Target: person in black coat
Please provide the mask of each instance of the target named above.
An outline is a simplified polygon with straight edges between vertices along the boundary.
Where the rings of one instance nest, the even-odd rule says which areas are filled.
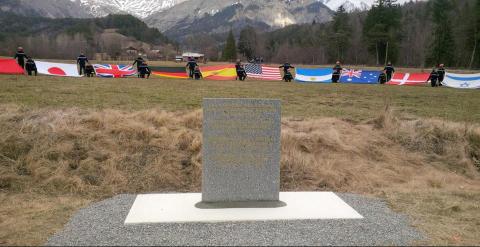
[[[438,82],[439,75],[437,70],[435,69],[437,68],[433,68],[432,72],[430,74],[429,78],[427,80],[427,84],[429,80],[431,82],[431,86],[433,87],[437,87],[438,86],[437,82]]]
[[[445,72],[444,64],[440,64],[437,70],[439,76],[438,80],[438,84],[439,86],[443,86],[443,84],[442,84],[445,78],[446,70]]]
[[[386,78],[388,83],[392,78],[395,71],[395,70],[391,62],[388,62],[386,67],[384,68],[387,78]]]
[[[289,69],[284,73],[284,77],[283,78],[285,82],[291,82],[293,80],[293,76],[290,69]]]
[[[17,61],[20,67],[25,68],[25,60],[27,57],[27,56],[24,51],[22,47],[18,47],[17,51],[14,57],[14,59],[17,59]]]
[[[379,75],[378,79],[378,83],[383,84],[385,84],[387,81],[387,76],[385,72],[385,70],[383,70]]]
[[[38,73],[36,65],[34,61],[31,57],[28,57],[25,67],[26,70],[28,75],[31,77],[34,72],[34,74],[36,77]]]
[[[89,62],[87,57],[83,54],[85,53],[81,53],[77,58],[77,63],[79,66],[79,73],[81,76],[84,72],[85,74],[85,68],[87,63]]]
[[[241,81],[245,81],[245,80],[247,76],[247,74],[245,70],[243,65],[240,65],[237,69],[237,78]]]
[[[146,78],[148,79],[150,77],[151,73],[151,71],[147,63],[145,62],[143,62],[139,67],[139,74],[140,78]]]
[[[189,72],[189,77],[193,79],[194,77],[194,72],[196,68],[197,66],[198,68],[198,65],[195,60],[194,58],[189,58],[189,62],[188,60],[186,67],[188,68]]]
[[[281,66],[279,66],[279,68],[283,68],[284,74],[285,74],[292,68],[296,68],[289,63],[285,63]]]
[[[245,71],[241,62],[241,60],[237,60],[236,65],[235,63],[235,68],[237,76],[236,75],[236,80],[241,80],[242,82],[246,77],[247,76],[243,77],[243,75],[243,74]],[[241,79],[243,78],[243,80]]]
[[[140,76],[140,71],[139,67],[143,64],[144,60],[143,58],[139,56],[133,63],[132,66],[136,66],[135,65],[137,66],[137,72],[139,78]]]
[[[95,71],[93,65],[89,63],[88,62],[85,68],[85,75],[88,77],[94,77],[95,75]]]
[[[200,66],[196,66],[193,71],[193,76],[195,80],[199,80],[203,78],[203,76],[199,67]]]
[[[342,73],[343,67],[342,69],[340,61],[337,61],[336,64],[333,69],[332,78],[332,83],[338,83],[340,79]]]

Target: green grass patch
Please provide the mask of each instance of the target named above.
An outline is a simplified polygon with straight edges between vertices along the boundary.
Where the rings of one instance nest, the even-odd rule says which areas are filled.
[[[25,106],[29,108],[58,107],[73,107],[97,109],[114,109],[139,110],[158,107],[169,111],[188,110],[201,108],[202,99],[208,97],[226,97],[271,98],[282,99],[283,116],[318,117],[337,117],[357,121],[367,120],[377,116],[387,105],[407,115],[438,118],[456,121],[480,122],[480,90],[461,90],[445,88],[386,86],[377,85],[327,84],[304,84],[277,82],[248,81],[244,82],[228,81],[199,81],[158,79],[142,80],[136,78],[122,79],[80,78],[62,78],[41,76],[37,77],[11,76],[0,76],[0,104],[16,104]]]

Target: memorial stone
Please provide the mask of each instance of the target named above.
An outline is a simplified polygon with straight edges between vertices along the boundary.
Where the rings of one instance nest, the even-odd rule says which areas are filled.
[[[203,99],[203,154],[202,201],[198,207],[208,207],[212,205],[222,205],[226,207],[273,207],[284,206],[279,200],[280,182],[281,101],[279,100],[248,99]]]

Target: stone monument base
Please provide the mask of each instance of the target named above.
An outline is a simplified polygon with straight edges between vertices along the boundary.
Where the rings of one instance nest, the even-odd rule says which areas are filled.
[[[194,205],[198,208],[201,209],[220,209],[225,208],[223,209],[232,208],[275,208],[284,207],[288,205],[284,202],[280,201],[240,201],[236,202],[200,202]]]
[[[245,207],[251,205],[242,205],[243,207],[215,208],[209,208],[203,209],[195,206],[202,198],[201,193],[173,194],[154,194],[138,195],[124,223],[128,225],[133,224],[177,223],[199,222],[204,223],[254,221],[297,220],[340,219],[360,219],[364,218],[334,193],[330,192],[280,192],[280,200],[286,204],[284,207],[268,207],[264,208],[256,207]]]

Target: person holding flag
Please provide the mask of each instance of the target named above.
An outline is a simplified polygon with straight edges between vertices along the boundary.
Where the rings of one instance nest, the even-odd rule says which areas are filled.
[[[285,82],[291,82],[293,80],[293,76],[290,69],[289,69],[284,73],[284,77],[283,78]]]
[[[193,73],[193,77],[196,81],[197,80],[203,79],[203,76],[199,66],[198,65],[194,68]]]
[[[245,69],[243,65],[240,65],[237,69],[237,78],[241,81],[245,81],[245,80],[247,76],[246,70]]]
[[[139,77],[141,78],[145,78],[145,76],[148,80],[151,74],[151,71],[147,63],[145,61],[137,68],[139,68],[138,73],[139,73]]]
[[[336,64],[333,69],[332,78],[332,83],[338,83],[340,79],[342,72],[343,69],[339,60],[338,62],[337,60]]]
[[[386,67],[384,68],[386,75],[387,82],[389,82],[392,78],[395,71],[395,70],[391,62],[388,62]]]
[[[235,65],[235,69],[237,74],[236,80],[240,80],[241,81],[245,80],[246,76],[246,75],[245,69],[244,69],[240,59],[238,59]],[[244,75],[245,73],[245,76],[242,75]]]
[[[80,54],[77,59],[77,63],[79,66],[79,75],[83,75],[81,74],[85,73],[85,68],[87,63],[89,62],[87,57],[83,54],[85,53],[80,53]]]
[[[25,68],[27,72],[28,75],[31,76],[32,76],[32,75],[34,71],[34,75],[37,76],[38,72],[36,65],[34,61],[31,57],[28,57]]]
[[[192,80],[194,77],[194,73],[195,69],[199,66],[198,65],[195,60],[194,58],[190,57],[189,57],[186,67],[188,68],[189,72],[189,76]]]
[[[27,56],[24,51],[23,47],[18,47],[17,50],[16,55],[15,53],[14,59],[17,59],[17,61],[20,67],[25,68],[25,58],[27,58]]]
[[[440,64],[437,70],[439,76],[438,81],[439,86],[443,86],[443,84],[442,84],[445,78],[445,76],[446,70],[445,72],[444,64]]]
[[[137,67],[137,71],[139,79],[140,77],[140,66],[143,64],[144,60],[140,55],[137,59],[135,59],[134,63],[131,65],[134,66],[136,65]]]
[[[281,66],[279,66],[279,68],[283,68],[284,74],[285,75],[286,75],[288,71],[292,68],[296,68],[289,63],[287,62],[285,63]]]
[[[378,79],[378,83],[383,84],[385,84],[387,81],[387,77],[386,72],[384,69],[379,75]]]
[[[92,64],[88,63],[87,64],[85,68],[85,75],[88,77],[93,77],[95,76],[95,72],[94,67]]]
[[[434,67],[431,72],[429,77],[426,82],[427,84],[429,80],[431,82],[431,86],[433,87],[437,87],[438,85],[437,83],[439,78],[439,74],[436,68]]]

